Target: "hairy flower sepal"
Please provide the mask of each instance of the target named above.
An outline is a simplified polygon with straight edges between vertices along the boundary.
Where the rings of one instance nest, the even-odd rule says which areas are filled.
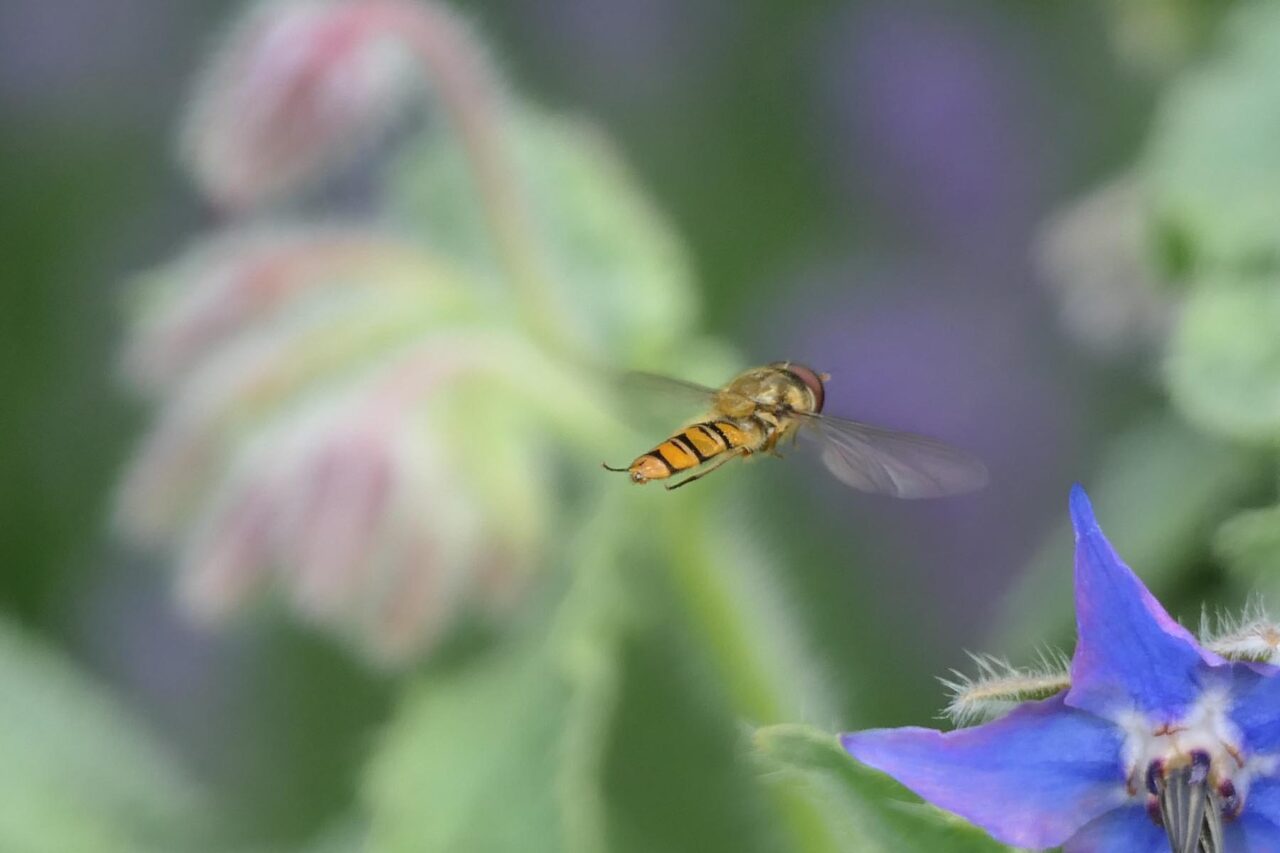
[[[1280,781],[1276,774],[1280,749],[1280,679],[1272,666],[1227,661],[1202,648],[1163,608],[1114,552],[1099,528],[1085,492],[1076,486],[1070,500],[1077,542],[1075,574],[1078,642],[1071,664],[1070,689],[1051,698],[1025,703],[1000,720],[948,733],[918,728],[875,730],[843,735],[844,746],[856,759],[890,774],[930,802],[965,817],[1006,843],[1033,848],[1063,847],[1069,853],[1092,851],[1280,851]]]
[[[1071,687],[1070,659],[1056,650],[1044,649],[1035,665],[1018,667],[1001,658],[989,655],[970,654],[976,669],[974,675],[953,669],[952,676],[939,679],[951,696],[943,714],[957,726],[968,726],[1000,717],[1021,703],[1046,698]],[[1219,614],[1215,621],[1203,615],[1198,640],[1205,649],[1227,660],[1280,665],[1280,624],[1271,618],[1259,599],[1250,600],[1240,615]]]

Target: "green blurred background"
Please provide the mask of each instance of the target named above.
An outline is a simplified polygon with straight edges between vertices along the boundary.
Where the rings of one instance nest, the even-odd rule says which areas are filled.
[[[1269,527],[1244,532],[1214,552],[1215,530],[1234,511],[1274,499],[1274,461],[1237,441],[1274,435],[1269,424],[1243,437],[1185,388],[1265,359],[1227,354],[1168,401],[1167,311],[1219,257],[1205,250],[1184,205],[1133,207],[1053,241],[1060,212],[1088,192],[1163,156],[1161,132],[1176,137],[1181,81],[1237,44],[1220,35],[1223,4],[1183,2],[730,2],[726,0],[521,0],[463,4],[516,91],[550,110],[588,117],[607,133],[688,248],[704,303],[705,329],[756,362],[790,357],[831,372],[828,411],[940,436],[983,455],[994,477],[985,493],[931,504],[893,503],[850,493],[803,461],[721,474],[767,558],[806,648],[820,657],[833,708],[806,722],[827,730],[929,722],[945,701],[933,676],[966,665],[965,648],[1030,657],[1038,643],[1070,644],[1069,542],[1063,530],[1067,489],[1077,479],[1090,488],[1119,549],[1179,615],[1194,621],[1204,601],[1235,606],[1264,578],[1233,570],[1223,553],[1266,565]],[[370,671],[340,643],[272,614],[256,612],[219,632],[192,628],[173,611],[167,567],[108,533],[113,489],[148,417],[118,381],[128,279],[165,259],[214,220],[174,161],[174,134],[195,72],[238,4],[176,0],[12,0],[0,7],[2,364],[0,605],[6,617],[110,686],[231,814],[236,843],[290,846],[330,831],[337,850],[370,747],[402,690],[397,676]],[[650,750],[707,750],[707,810],[627,849],[730,849],[718,828],[736,822],[734,768],[717,769],[736,732],[679,717],[703,713],[665,674],[681,638],[660,632],[630,647],[619,729],[637,732],[614,752],[611,788],[639,827],[675,807],[640,768]],[[1150,299],[1090,285],[1091,260],[1178,282]],[[647,744],[634,718],[669,718],[687,741]],[[466,667],[465,637],[422,663],[430,675]],[[1270,275],[1269,259],[1223,266]],[[1133,226],[1134,247],[1106,239]]]

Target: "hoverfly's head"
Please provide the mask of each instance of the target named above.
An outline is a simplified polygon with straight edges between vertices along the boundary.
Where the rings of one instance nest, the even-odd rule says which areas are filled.
[[[824,403],[824,382],[830,379],[830,374],[817,372],[807,366],[793,362],[779,362],[773,365],[788,372],[798,379],[812,392],[814,401],[814,413],[821,413]]]

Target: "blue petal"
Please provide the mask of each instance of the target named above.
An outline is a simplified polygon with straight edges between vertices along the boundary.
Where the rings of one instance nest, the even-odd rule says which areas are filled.
[[[1071,491],[1070,504],[1076,535],[1075,583],[1078,639],[1071,670],[1072,682],[1066,704],[1107,716],[1121,709],[1136,708],[1161,723],[1176,721],[1201,692],[1198,679],[1207,665],[1221,662],[1217,657],[1201,650],[1194,638],[1173,619],[1117,555],[1097,524],[1089,499],[1078,484]]]
[[[1270,821],[1246,814],[1238,820],[1224,824],[1223,831],[1224,850],[1228,853],[1235,851],[1247,851],[1247,853],[1280,853],[1280,829]]]
[[[1065,707],[1061,696],[1023,705],[1004,718],[981,726],[947,733],[921,728],[883,729],[842,735],[843,746],[858,760],[887,773],[931,803],[962,816],[1010,845],[1039,848],[1059,845],[1084,824],[1120,803],[1125,797],[1124,774],[1120,757],[1122,734],[1109,723],[1093,715]]]
[[[1063,845],[1063,853],[1169,853],[1169,843],[1164,829],[1152,821],[1144,805],[1126,805],[1101,816],[1088,824]]]
[[[1280,746],[1280,714],[1276,713],[1280,705],[1280,670],[1261,664],[1233,663],[1234,682],[1232,686],[1232,693],[1236,698],[1230,713],[1232,720],[1241,731],[1244,737],[1243,748],[1247,754],[1274,753]]]
[[[1237,848],[1255,853],[1275,853],[1280,850],[1280,781],[1274,777],[1261,777],[1253,781],[1247,793],[1242,815],[1234,824],[1246,840]]]
[[[1131,805],[1114,810],[1089,823],[1063,845],[1063,853],[1169,853],[1169,844],[1165,831],[1152,821],[1143,805]],[[1280,853],[1280,828],[1263,817],[1249,815],[1246,805],[1246,814],[1239,820],[1223,823],[1223,836],[1224,848],[1227,853]]]

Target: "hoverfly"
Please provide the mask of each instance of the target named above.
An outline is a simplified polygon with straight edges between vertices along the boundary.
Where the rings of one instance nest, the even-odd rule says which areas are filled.
[[[666,485],[670,491],[702,478],[731,460],[766,453],[780,457],[777,447],[784,439],[808,438],[816,445],[827,468],[840,480],[855,489],[902,498],[928,498],[959,494],[983,487],[989,478],[986,468],[976,457],[933,439],[821,414],[824,402],[824,384],[831,376],[797,363],[783,361],[744,371],[720,389],[651,374],[630,374],[630,383],[658,391],[675,394],[708,407],[705,414],[624,468],[605,465],[606,470],[628,473],[635,484],[667,479],[684,472],[693,472],[682,480]]]

